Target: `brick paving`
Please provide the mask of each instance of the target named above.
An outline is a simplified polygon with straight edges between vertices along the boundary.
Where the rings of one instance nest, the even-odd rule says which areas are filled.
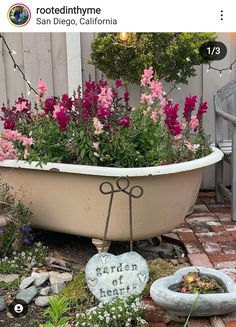
[[[190,264],[194,266],[201,266],[217,268],[228,274],[236,283],[236,222],[232,222],[230,214],[231,210],[229,201],[222,205],[215,204],[214,195],[213,191],[207,193],[200,193],[194,212],[190,215],[186,217],[185,222],[180,226],[167,235],[173,239],[180,240],[185,247]],[[194,318],[190,319],[188,327],[236,327],[236,311],[228,315],[219,317],[199,318]],[[150,325],[152,327],[183,327],[184,322],[168,322],[165,318],[165,314],[161,308],[157,306],[153,310],[157,313],[153,315]]]

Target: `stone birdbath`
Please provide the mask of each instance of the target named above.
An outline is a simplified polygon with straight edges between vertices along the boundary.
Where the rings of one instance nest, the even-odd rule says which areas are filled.
[[[174,274],[168,277],[160,278],[153,283],[150,290],[150,295],[154,301],[165,309],[170,313],[176,316],[188,316],[192,308],[194,301],[195,303],[195,308],[191,316],[208,316],[223,315],[235,311],[236,295],[236,283],[228,276],[224,273],[215,269],[202,267],[187,267],[179,270]],[[196,272],[196,271],[211,278],[214,278],[225,289],[225,293],[197,294],[182,293],[172,290],[172,287],[181,283],[183,276],[191,272]]]

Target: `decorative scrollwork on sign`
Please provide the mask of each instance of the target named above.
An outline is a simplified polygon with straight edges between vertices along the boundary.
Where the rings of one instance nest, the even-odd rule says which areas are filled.
[[[130,180],[126,177],[121,177],[116,180],[116,188],[114,188],[113,184],[110,182],[104,182],[100,185],[99,189],[102,194],[106,195],[110,195],[110,199],[108,209],[108,213],[105,228],[103,240],[103,248],[102,252],[103,252],[108,230],[109,223],[110,219],[112,206],[114,195],[115,193],[122,192],[128,195],[129,199],[129,215],[130,237],[130,251],[133,251],[133,230],[132,226],[133,222],[132,203],[132,198],[138,199],[142,196],[144,192],[142,187],[137,185],[133,186],[129,189],[130,185]]]

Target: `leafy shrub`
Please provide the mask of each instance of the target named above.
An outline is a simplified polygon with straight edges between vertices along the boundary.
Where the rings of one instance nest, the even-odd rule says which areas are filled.
[[[216,37],[214,33],[130,33],[127,41],[121,41],[119,37],[119,33],[99,33],[92,43],[91,63],[101,70],[108,78],[113,79],[121,78],[127,82],[138,83],[141,75],[143,71],[146,67],[153,66],[159,79],[163,79],[168,82],[177,80],[180,83],[188,84],[188,77],[195,76],[196,72],[195,66],[208,62],[199,55],[199,48],[205,42],[215,40]]]

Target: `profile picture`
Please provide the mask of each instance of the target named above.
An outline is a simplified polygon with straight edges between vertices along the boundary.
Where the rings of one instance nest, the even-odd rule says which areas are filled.
[[[10,7],[8,11],[8,19],[12,25],[16,26],[17,27],[21,27],[25,26],[29,22],[31,18],[31,14],[30,10],[26,5],[19,3],[17,3]]]

